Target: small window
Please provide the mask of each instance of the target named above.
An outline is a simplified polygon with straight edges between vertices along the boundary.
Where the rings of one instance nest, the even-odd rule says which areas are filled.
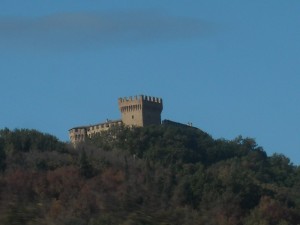
[[[132,115],[132,119],[134,119],[134,115]]]

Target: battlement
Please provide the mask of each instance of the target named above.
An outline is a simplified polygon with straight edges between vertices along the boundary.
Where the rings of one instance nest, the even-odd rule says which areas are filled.
[[[119,98],[118,100],[119,104],[122,103],[137,102],[141,102],[141,101],[145,102],[145,101],[149,102],[158,103],[162,104],[162,98],[155,97],[143,95],[138,95],[140,96],[134,96]]]
[[[162,98],[154,97],[150,96],[146,96],[142,95],[143,100],[149,102],[158,103],[162,104]]]

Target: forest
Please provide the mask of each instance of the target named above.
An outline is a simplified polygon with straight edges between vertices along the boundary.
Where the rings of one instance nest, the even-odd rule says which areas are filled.
[[[137,128],[115,127],[75,146],[61,141],[52,135],[29,129],[12,129],[4,128],[0,130],[0,224],[9,225],[154,225],[300,225],[300,167],[294,164],[285,156],[279,153],[268,156],[262,147],[257,145],[253,138],[239,136],[233,140],[215,139],[205,132],[195,128],[166,125]]]

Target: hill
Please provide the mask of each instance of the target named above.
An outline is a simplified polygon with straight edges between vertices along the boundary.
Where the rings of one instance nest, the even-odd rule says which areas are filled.
[[[132,129],[124,128],[116,128],[98,135],[76,147],[59,141],[56,137],[33,130],[24,129],[12,131],[8,129],[0,130],[0,224],[77,225],[107,225],[111,224],[134,225],[177,225],[194,224],[233,225],[243,224],[247,225],[260,224],[280,225],[289,224],[300,224],[300,167],[292,164],[288,158],[278,153],[268,157],[262,147],[258,147],[254,139],[238,137],[233,140],[215,140],[208,134],[195,128],[166,125]]]

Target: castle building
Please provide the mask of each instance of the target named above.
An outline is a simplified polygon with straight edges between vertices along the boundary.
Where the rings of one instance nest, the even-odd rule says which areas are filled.
[[[142,95],[137,96],[126,98],[119,98],[118,103],[119,109],[121,113],[121,120],[113,120],[115,121],[107,120],[106,122],[87,126],[82,126],[71,128],[69,131],[69,136],[71,143],[75,144],[81,142],[85,141],[86,139],[98,134],[111,128],[117,126],[122,126],[122,125],[130,127],[142,127],[150,125],[161,125],[161,113],[163,109],[163,102],[161,98],[154,97]]]
[[[127,98],[119,98],[118,103],[119,107],[122,117],[122,121],[125,126],[133,126],[142,127],[155,124],[157,125],[161,124],[161,113],[163,108],[162,99],[160,98],[146,96],[140,95],[142,96],[138,96]]]

